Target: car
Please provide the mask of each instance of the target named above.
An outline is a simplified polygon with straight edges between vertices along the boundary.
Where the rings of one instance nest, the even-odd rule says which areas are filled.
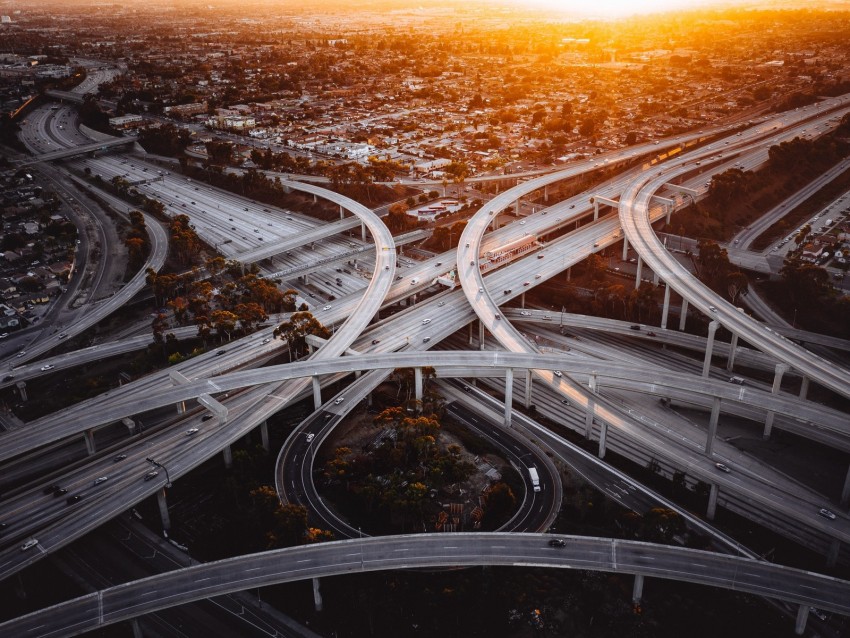
[[[717,308],[716,307],[712,305],[713,306],[709,306],[709,309],[712,313],[716,313],[717,312]]]
[[[630,329],[638,331],[641,330],[641,326],[639,325],[630,325]]]
[[[430,337],[427,337],[423,338],[423,343],[428,343],[430,341]]]
[[[473,260],[471,261],[470,262],[470,266],[475,266],[475,261]]]
[[[9,335],[9,333],[3,333],[1,334],[0,335],[0,339],[3,339],[8,337]]]
[[[556,538],[552,538],[554,539],[549,540],[548,544],[552,547],[565,547],[566,543],[564,539]]]
[[[546,256],[543,254],[538,254],[537,257],[537,259],[542,259]]]
[[[63,333],[65,332],[58,334],[58,339],[63,339],[67,337],[67,333]]]
[[[715,463],[715,466],[717,469],[726,473],[730,473],[731,471],[729,467],[722,463],[717,462],[719,463]]]
[[[530,285],[530,281],[525,281],[524,283],[523,281],[523,286],[528,286]]]
[[[563,376],[561,371],[559,370],[554,370],[553,373],[555,376],[560,378]]]
[[[740,385],[744,385],[745,381],[743,377],[735,376],[731,377],[730,377],[728,381],[735,384]]]
[[[535,275],[535,279],[539,279],[542,278],[542,275],[538,273],[538,274]]]
[[[429,324],[431,321],[430,317],[422,320],[422,324],[425,325]]]
[[[502,318],[501,315],[497,314],[495,314],[495,318],[496,320],[500,320]]]
[[[206,414],[202,416],[202,422],[204,422],[212,419],[214,415],[210,414]]]
[[[465,246],[467,248],[471,247],[470,246],[470,243],[466,243]]]
[[[380,340],[378,339],[373,339],[371,342],[372,345],[376,345],[380,343]]]
[[[569,206],[570,209],[574,209],[575,208],[575,204],[573,204]]]
[[[306,440],[307,442],[311,442],[315,436],[314,433],[308,433],[306,436]]]
[[[438,303],[438,307],[440,307],[444,306],[446,302],[444,301],[442,301]]]
[[[272,339],[270,338],[266,338],[262,340],[262,344],[264,345],[270,343]]]
[[[84,495],[78,494],[77,495],[73,495],[66,498],[66,502],[67,504],[71,504],[81,501]]]
[[[526,221],[524,220],[522,221],[520,221],[520,225],[525,225],[526,223]]]
[[[511,293],[512,291],[512,289],[505,289],[504,292],[505,295],[507,295]]]
[[[26,352],[24,351],[20,351],[16,356],[16,358],[21,358],[25,356],[26,354]]]
[[[435,266],[438,267],[442,265],[442,262],[436,262]]]
[[[599,243],[597,242],[596,241],[593,245],[594,248],[598,248],[599,247]]]
[[[820,508],[818,512],[819,515],[830,520],[835,520],[836,516],[833,512],[828,509],[824,508]]]
[[[225,354],[226,354],[227,351],[225,350],[220,350],[216,352],[216,356],[221,356]]]
[[[334,405],[338,405],[342,403],[345,399],[345,397],[338,397],[338,398],[334,400]]]
[[[385,268],[386,271],[389,271],[390,270],[390,266],[388,265],[386,265]]]
[[[145,481],[149,481],[153,479],[157,476],[158,476],[159,472],[155,470],[154,470],[145,474],[144,479]]]
[[[43,366],[39,369],[42,371],[48,371],[54,368],[54,365],[48,364]]]
[[[38,540],[34,538],[30,538],[23,543],[21,547],[21,551],[26,551],[39,544]]]
[[[15,378],[14,375],[5,375],[7,376],[3,377],[3,382],[6,382],[14,379]]]
[[[63,496],[61,495],[67,494],[68,491],[67,488],[58,488],[53,492],[53,496],[56,497]]]
[[[561,402],[563,404],[569,406],[570,404],[569,400],[567,399],[562,399]]]
[[[195,434],[199,431],[199,428],[191,428],[187,430],[186,433],[187,436],[191,436]]]
[[[531,316],[531,313],[528,311],[523,310],[519,312],[521,316]]]
[[[323,311],[326,311],[331,309],[331,305],[326,305],[323,307]]]
[[[470,392],[471,391],[471,387],[468,385],[464,385],[463,387],[464,391]]]

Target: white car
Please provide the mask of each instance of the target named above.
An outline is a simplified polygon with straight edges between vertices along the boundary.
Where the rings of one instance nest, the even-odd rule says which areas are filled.
[[[97,485],[104,482],[108,480],[108,476],[103,476],[94,480],[93,485]]]
[[[40,542],[34,538],[30,538],[21,545],[21,551],[26,551],[35,546]]]
[[[716,307],[712,305],[713,306],[709,306],[709,309],[712,313],[716,313],[717,312],[717,308]]]
[[[265,338],[264,340],[263,338],[262,344],[267,344],[271,342],[271,338]]]
[[[311,442],[315,436],[314,433],[308,433],[306,436],[306,440],[307,442]]]
[[[324,311],[330,310],[331,309],[331,305],[325,305],[323,308]]]
[[[820,508],[818,514],[830,520],[834,520],[836,519],[836,515],[831,511],[825,508]]]
[[[39,369],[42,371],[46,371],[50,370],[54,368],[54,365],[48,364],[43,366]]]
[[[345,397],[339,397],[334,401],[334,405],[338,405],[342,403],[344,401]]]
[[[445,305],[445,303],[446,302],[442,301],[438,303],[438,307],[441,307]]]
[[[190,429],[186,431],[186,435],[189,436],[196,434],[199,430],[199,428],[190,428]]]
[[[429,324],[431,321],[430,317],[422,320],[422,324],[425,325]]]

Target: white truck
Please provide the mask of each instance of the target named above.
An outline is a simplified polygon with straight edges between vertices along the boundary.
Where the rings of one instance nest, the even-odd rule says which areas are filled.
[[[534,492],[540,492],[541,490],[539,476],[536,467],[528,467],[528,473],[531,480]]]

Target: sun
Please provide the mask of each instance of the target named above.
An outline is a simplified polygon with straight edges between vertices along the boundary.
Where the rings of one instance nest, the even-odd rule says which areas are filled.
[[[583,0],[514,0],[515,4],[533,8],[549,9],[559,13],[576,14],[587,16],[611,18],[619,18],[637,14],[643,14],[702,7],[712,3],[712,0],[594,0],[590,2]]]

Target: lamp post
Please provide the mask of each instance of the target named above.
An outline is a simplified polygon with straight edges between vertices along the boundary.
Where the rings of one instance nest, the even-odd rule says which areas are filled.
[[[171,488],[172,486],[167,468],[164,465],[149,457],[145,459],[154,466],[163,469],[166,475],[166,483],[165,488]]]

